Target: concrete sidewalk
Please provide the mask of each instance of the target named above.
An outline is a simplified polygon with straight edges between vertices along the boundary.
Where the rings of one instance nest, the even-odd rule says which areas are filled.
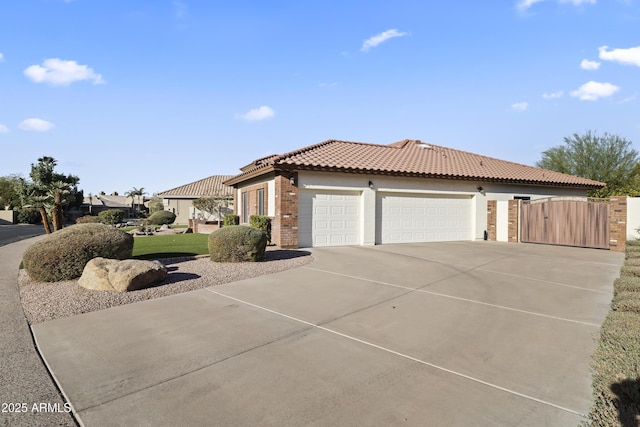
[[[513,426],[576,425],[583,420],[590,403],[590,359],[600,324],[608,312],[612,287],[624,258],[622,254],[587,249],[488,242],[447,243],[313,249],[314,262],[298,269],[35,325],[34,334],[43,355],[81,421],[86,426],[159,425],[417,425],[494,425]]]
[[[77,426],[71,414],[65,411],[64,402],[34,346],[34,342],[21,305],[17,281],[18,268],[24,251],[35,239],[30,239],[0,247],[0,401],[3,405],[0,424],[4,426]]]

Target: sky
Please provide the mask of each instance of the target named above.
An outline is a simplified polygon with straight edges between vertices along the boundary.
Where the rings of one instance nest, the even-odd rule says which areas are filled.
[[[0,176],[18,174],[27,177],[32,163],[44,155],[57,159],[57,172],[78,176],[84,193],[123,193],[140,186],[150,195],[214,175],[234,175],[253,160],[276,153],[283,153],[330,139],[386,144],[408,138],[534,166],[545,150],[563,144],[564,138],[590,131],[615,134],[633,142],[633,148],[640,151],[640,0],[501,0],[497,1],[351,0],[295,1],[129,0],[24,0],[0,2]]]

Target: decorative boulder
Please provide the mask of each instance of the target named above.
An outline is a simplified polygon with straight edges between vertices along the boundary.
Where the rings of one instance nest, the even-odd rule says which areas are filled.
[[[122,261],[97,257],[87,263],[81,276],[78,281],[79,285],[87,289],[94,290],[125,292],[143,289],[158,283],[165,279],[168,273],[166,267],[158,261],[149,261],[128,259]]]
[[[126,259],[131,257],[134,242],[133,237],[122,231],[103,224],[87,223],[73,225],[59,230],[32,244],[23,255],[23,261],[24,267],[32,280],[40,282],[54,282],[74,279],[80,277],[87,262],[93,258],[100,257],[118,259]]]

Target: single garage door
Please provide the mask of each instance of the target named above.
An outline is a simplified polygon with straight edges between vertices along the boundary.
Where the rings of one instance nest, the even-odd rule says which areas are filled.
[[[472,240],[472,205],[470,196],[434,195],[402,194],[398,193],[378,193],[376,220],[376,243],[403,243]]]
[[[359,227],[360,209],[360,192],[322,191],[301,191],[299,198],[299,217],[298,242],[300,247],[307,247],[353,245],[360,244],[360,231]]]

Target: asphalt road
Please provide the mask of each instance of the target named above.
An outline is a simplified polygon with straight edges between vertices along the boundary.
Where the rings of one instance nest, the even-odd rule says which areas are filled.
[[[45,234],[43,226],[39,225],[18,224],[16,225],[0,225],[0,246],[2,246],[28,238],[40,235]]]

